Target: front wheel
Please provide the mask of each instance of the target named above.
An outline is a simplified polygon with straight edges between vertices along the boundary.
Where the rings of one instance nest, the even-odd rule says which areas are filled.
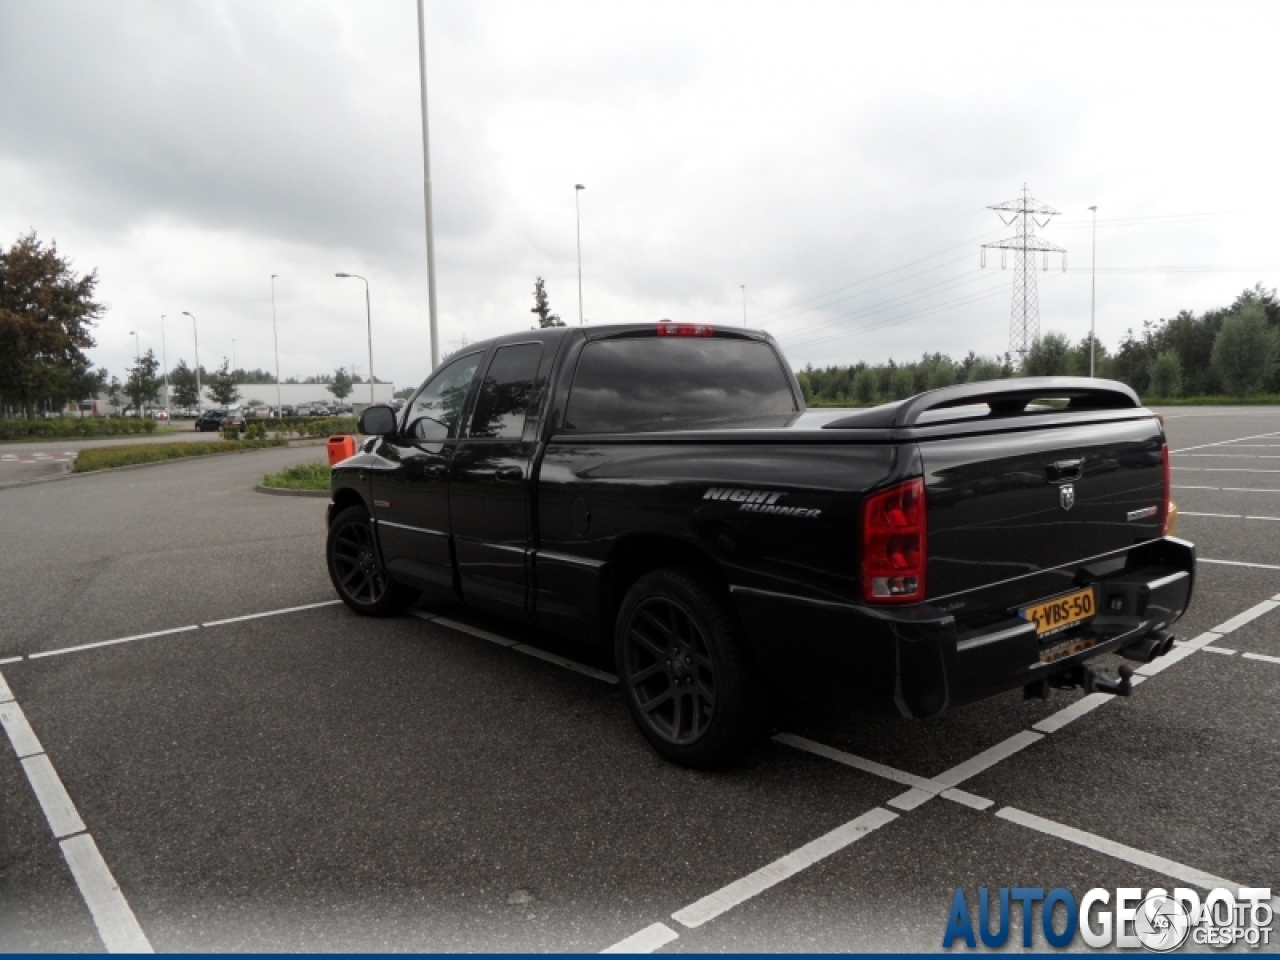
[[[738,758],[764,731],[763,705],[756,672],[747,652],[735,612],[722,592],[698,571],[673,568],[648,573],[631,587],[622,603],[615,634],[615,655],[623,694],[632,717],[650,744],[664,757],[682,765],[701,768],[721,766]]]
[[[364,506],[351,506],[337,515],[329,529],[326,550],[327,564],[332,583],[345,604],[360,615],[379,617],[395,615],[409,606],[417,598],[417,592],[393,580],[382,565],[376,545],[370,516]]]

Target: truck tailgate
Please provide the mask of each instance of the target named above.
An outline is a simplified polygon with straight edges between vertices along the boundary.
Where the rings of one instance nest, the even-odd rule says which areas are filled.
[[[1164,488],[1163,433],[1156,419],[1147,418],[933,440],[920,443],[927,490],[928,594],[932,600],[1097,557],[1162,535]]]

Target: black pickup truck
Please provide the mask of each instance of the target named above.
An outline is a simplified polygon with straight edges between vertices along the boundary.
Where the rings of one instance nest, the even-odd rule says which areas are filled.
[[[1047,696],[1051,685],[1129,693],[1127,667],[1114,676],[1087,661],[1113,651],[1144,661],[1169,651],[1172,625],[1189,605],[1195,570],[1194,546],[1169,535],[1169,460],[1162,424],[1122,383],[1078,378],[1017,379],[952,386],[866,410],[806,410],[801,391],[771,336],[757,332],[666,321],[656,324],[537,330],[468,346],[438,367],[399,414],[382,405],[364,410],[360,430],[370,438],[333,470],[326,560],[337,592],[351,609],[373,617],[396,613],[426,592],[576,638],[612,645],[625,701],[645,737],[670,760],[701,767],[729,761],[766,728],[768,708],[788,690],[813,683],[839,701],[922,718],[1021,686],[1028,696]]]

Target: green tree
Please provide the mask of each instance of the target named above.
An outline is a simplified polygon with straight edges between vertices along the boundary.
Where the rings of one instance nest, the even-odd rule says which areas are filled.
[[[900,400],[914,395],[916,391],[915,377],[911,367],[905,365],[897,368],[893,373],[890,382],[890,395],[893,400]]]
[[[169,379],[173,400],[178,406],[191,408],[197,406],[199,399],[198,394],[196,373],[194,369],[186,365],[185,360],[180,360],[170,373]]]
[[[862,404],[869,404],[874,403],[877,397],[877,379],[874,370],[868,367],[864,367],[856,373],[853,382],[853,397],[856,402]]]
[[[1070,344],[1065,336],[1055,333],[1048,333],[1036,339],[1024,358],[1021,372],[1025,376],[1062,376],[1068,374],[1069,356],[1071,352]]]
[[[228,359],[224,357],[223,363],[219,369],[215,371],[206,383],[207,389],[218,405],[222,406],[229,406],[235,403],[240,396],[235,379],[230,369]]]
[[[1212,364],[1228,394],[1243,398],[1260,389],[1271,371],[1276,347],[1274,334],[1268,327],[1264,305],[1255,301],[1246,304],[1225,319],[1215,340],[1212,352]]]
[[[1183,387],[1183,378],[1181,362],[1176,350],[1168,349],[1158,355],[1152,363],[1149,378],[1149,390],[1151,395],[1162,398],[1172,398],[1181,395]]]
[[[353,387],[353,379],[344,367],[339,367],[335,372],[327,389],[339,402],[351,394]]]
[[[537,277],[535,281],[535,287],[534,291],[535,305],[531,310],[538,318],[538,325],[542,328],[566,326],[558,315],[551,312],[543,278]]]
[[[1000,379],[1005,376],[1004,369],[999,361],[986,357],[974,357],[969,366],[969,373],[966,382],[979,382]]]
[[[955,385],[957,378],[955,366],[949,360],[936,365],[928,376],[927,387],[932,390]]]
[[[105,308],[92,298],[97,284],[96,271],[77,276],[69,261],[59,255],[55,243],[44,246],[33,231],[18,238],[11,248],[0,253],[0,396],[20,407],[29,419],[34,413],[35,403],[40,397],[64,395],[69,379],[89,365],[84,351],[95,345],[89,330]]]
[[[124,391],[140,414],[145,403],[156,400],[163,380],[159,375],[159,363],[151,348],[129,369],[124,387]]]

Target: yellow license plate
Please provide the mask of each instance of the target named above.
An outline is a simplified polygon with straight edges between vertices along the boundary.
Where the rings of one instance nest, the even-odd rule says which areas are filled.
[[[1022,608],[1018,611],[1023,618],[1035,623],[1038,636],[1045,637],[1054,634],[1091,619],[1096,614],[1096,602],[1094,589],[1090,587]]]

